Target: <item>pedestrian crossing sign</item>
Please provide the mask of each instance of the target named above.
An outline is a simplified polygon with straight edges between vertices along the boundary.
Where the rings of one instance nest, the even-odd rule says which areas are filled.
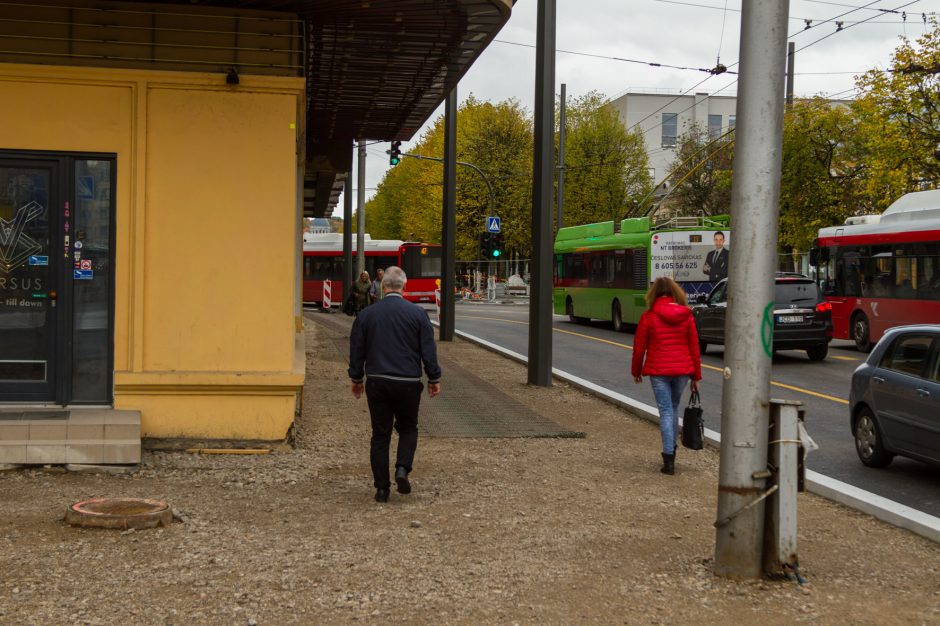
[[[488,216],[487,219],[487,232],[494,233],[501,233],[501,218],[496,216]]]

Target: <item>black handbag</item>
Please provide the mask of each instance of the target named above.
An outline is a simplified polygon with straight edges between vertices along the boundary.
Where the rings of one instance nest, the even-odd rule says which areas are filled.
[[[682,445],[686,448],[694,450],[701,450],[704,446],[704,432],[703,411],[701,407],[700,398],[698,391],[693,391],[690,397],[688,406],[685,408],[683,416],[683,425],[681,433],[681,439]]]
[[[355,293],[350,293],[343,305],[343,312],[349,316],[355,315],[357,309],[356,304]]]

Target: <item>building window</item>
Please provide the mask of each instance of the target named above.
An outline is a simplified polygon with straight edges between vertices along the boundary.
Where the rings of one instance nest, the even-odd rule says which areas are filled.
[[[721,115],[708,114],[708,135],[710,139],[716,139],[721,135],[722,119]]]
[[[729,115],[728,121],[728,125],[729,129],[730,130],[734,129],[736,125],[736,115]]]
[[[675,147],[677,142],[678,118],[678,113],[662,113],[662,147]]]

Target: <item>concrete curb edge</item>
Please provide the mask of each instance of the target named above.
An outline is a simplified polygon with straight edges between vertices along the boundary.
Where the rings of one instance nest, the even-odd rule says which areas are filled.
[[[810,470],[806,470],[805,481],[806,489],[810,492],[914,533],[940,544],[940,519],[902,504]],[[557,368],[552,368],[553,376],[573,386],[630,411],[640,417],[659,424],[657,408],[643,403],[580,378]],[[524,364],[528,363],[527,357],[462,331],[455,330],[455,334],[464,339],[503,356]],[[705,442],[716,448],[720,447],[720,433],[710,429],[705,429]]]

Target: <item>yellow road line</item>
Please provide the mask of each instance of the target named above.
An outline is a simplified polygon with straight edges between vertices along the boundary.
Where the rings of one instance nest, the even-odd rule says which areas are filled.
[[[840,360],[858,362],[862,360],[860,359],[859,359],[851,357],[834,355],[830,355],[830,358]]]
[[[848,400],[775,381],[771,381],[771,385],[793,391],[832,401],[841,404],[848,405]],[[554,332],[567,334],[627,349],[633,349],[632,345],[612,341],[577,332],[556,328],[552,328]],[[468,316],[462,315],[461,318],[497,321],[516,324],[528,325],[528,322],[493,317],[481,316]],[[723,368],[703,363],[701,368],[723,373]],[[856,360],[849,357],[837,357],[835,356],[831,358],[839,358],[849,360]]]

